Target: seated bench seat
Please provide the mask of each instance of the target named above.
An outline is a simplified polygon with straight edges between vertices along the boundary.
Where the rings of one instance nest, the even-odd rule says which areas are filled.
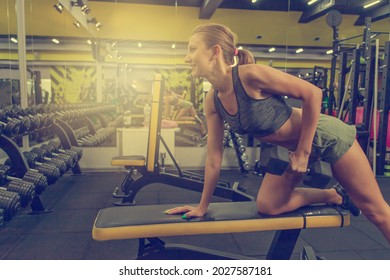
[[[145,166],[145,160],[146,162],[145,156],[135,155],[131,155],[127,156],[116,156],[112,158],[111,163],[112,166],[132,166],[136,167]]]

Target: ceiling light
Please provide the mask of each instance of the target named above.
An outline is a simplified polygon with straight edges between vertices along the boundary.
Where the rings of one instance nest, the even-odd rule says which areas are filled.
[[[18,43],[18,41],[15,37],[11,37],[10,40],[11,41],[14,43]]]
[[[90,13],[91,9],[87,6],[85,5],[81,7],[82,14],[83,12],[85,15]]]
[[[377,1],[373,1],[364,5],[363,8],[365,9],[375,5],[381,2],[381,0],[375,0]]]
[[[87,18],[87,23],[90,23],[95,24],[96,29],[99,30],[104,26],[99,22],[98,22],[96,18],[93,18],[89,20]]]
[[[53,38],[52,41],[53,43],[58,44],[60,43],[58,39]]]
[[[303,48],[300,48],[296,50],[296,53],[300,53],[303,52]]]
[[[92,41],[90,40],[85,41],[88,43],[86,44],[92,45]]]
[[[276,49],[273,47],[268,50],[270,52],[274,52]]]
[[[75,27],[80,28],[81,25],[79,21],[76,21],[73,23]]]
[[[174,44],[172,44],[171,48],[174,49],[176,48],[176,45]]]
[[[140,41],[138,44],[138,47],[142,48],[140,47],[142,47],[142,43]]]
[[[256,3],[258,1],[256,0],[251,0],[252,3]]]
[[[91,11],[91,9],[85,4],[84,3],[82,0],[79,0],[75,1],[71,1],[70,3],[72,7],[80,7],[82,12],[85,14],[85,15],[90,13]]]
[[[307,5],[311,5],[317,2],[319,0],[310,0],[307,4]]]
[[[330,50],[326,51],[326,54],[332,54],[333,52],[333,50]]]
[[[98,23],[95,24],[97,30],[99,30],[104,26],[102,24],[98,22]]]
[[[63,7],[61,3],[58,3],[52,6],[58,11],[56,12],[62,13],[63,11]]]

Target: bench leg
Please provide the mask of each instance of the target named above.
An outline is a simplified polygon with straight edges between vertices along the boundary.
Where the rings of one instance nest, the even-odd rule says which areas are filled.
[[[292,229],[290,230],[280,230],[276,232],[272,242],[266,258],[268,260],[286,260],[290,259],[295,246],[299,236],[301,229]]]
[[[140,238],[139,243],[138,254],[137,259],[150,260],[253,260],[253,258],[248,257],[241,255],[209,249],[191,245],[183,244],[165,244],[165,242],[158,238]]]

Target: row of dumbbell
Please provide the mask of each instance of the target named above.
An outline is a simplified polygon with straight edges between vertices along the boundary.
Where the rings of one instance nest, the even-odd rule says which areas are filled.
[[[105,142],[113,136],[116,132],[116,128],[114,127],[109,126],[107,127],[98,129],[95,134],[88,134],[78,138],[78,142],[80,146],[85,147],[95,147],[99,146]]]
[[[39,107],[42,112],[54,112],[63,111],[82,110],[86,110],[96,108],[101,108],[103,107],[112,109],[112,108],[116,106],[108,103],[68,103],[64,104],[41,104],[43,105]],[[103,110],[98,110],[101,111]]]
[[[77,120],[84,116],[107,112],[117,111],[114,105],[101,105],[74,104],[68,105],[55,105],[46,107],[42,106],[35,106],[22,109],[16,106],[4,108],[0,112],[0,133],[12,138],[13,137],[26,134],[29,132],[48,127],[53,123],[56,117],[60,117],[64,120]],[[65,111],[64,108],[73,108],[72,110],[66,109]]]
[[[24,174],[23,178],[16,178],[9,175],[16,172],[12,168],[12,163],[10,159],[6,160],[5,165],[1,165],[2,173],[0,183],[2,185],[12,182],[13,185],[22,183],[20,181],[25,181],[33,183],[35,187],[35,193],[39,195],[45,191],[48,185],[56,182],[63,173],[77,162],[80,155],[75,151],[66,150],[62,151],[57,147],[45,144],[39,148],[35,148],[30,152],[24,152],[24,155],[30,167],[30,169]],[[25,205],[29,203],[28,196],[23,196],[22,199]],[[60,154],[56,154],[53,150],[59,150]],[[51,156],[47,157],[44,156]]]
[[[30,168],[21,179],[11,175],[16,174],[12,167],[11,159],[7,159],[4,165],[0,165],[0,183],[3,187],[0,190],[0,206],[4,211],[5,220],[11,220],[16,214],[21,207],[26,207],[31,202],[35,195],[40,195],[47,189],[48,185],[53,184],[70,168],[77,164],[82,155],[82,149],[77,147],[67,150],[62,150],[58,142],[52,141],[46,144],[41,145],[40,148],[33,148],[31,151],[23,153]]]
[[[0,165],[0,178],[1,182],[0,193],[0,207],[3,211],[4,220],[8,221],[12,219],[20,209],[22,207],[27,207],[36,194],[37,195],[45,190],[37,187],[33,182],[40,180],[45,180],[43,175],[35,172],[30,171],[24,175],[23,179],[18,178],[10,175],[10,167],[6,165]],[[39,183],[42,185],[42,182]]]
[[[77,121],[82,118],[88,116],[99,114],[103,114],[106,112],[113,112],[117,111],[115,105],[100,105],[102,106],[97,106],[89,108],[80,109],[68,110],[56,111],[52,111],[55,113],[64,121],[68,121],[75,120]]]
[[[53,113],[43,114],[36,113],[32,112],[29,108],[24,109],[24,110],[17,107],[13,108],[6,108],[0,111],[0,133],[12,138],[12,137],[26,134],[32,131],[45,128],[50,127],[54,120],[55,116]]]

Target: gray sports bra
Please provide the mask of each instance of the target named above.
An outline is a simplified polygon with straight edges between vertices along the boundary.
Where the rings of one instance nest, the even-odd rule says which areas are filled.
[[[234,116],[228,113],[223,106],[218,96],[218,92],[214,90],[214,101],[216,110],[229,125],[233,132],[240,134],[250,134],[254,137],[263,137],[271,134],[278,130],[288,119],[290,116],[293,108],[288,104],[283,96],[277,95],[273,95],[264,99],[253,99],[246,93],[238,75],[238,66],[232,67],[233,84],[238,106],[238,111]]]

